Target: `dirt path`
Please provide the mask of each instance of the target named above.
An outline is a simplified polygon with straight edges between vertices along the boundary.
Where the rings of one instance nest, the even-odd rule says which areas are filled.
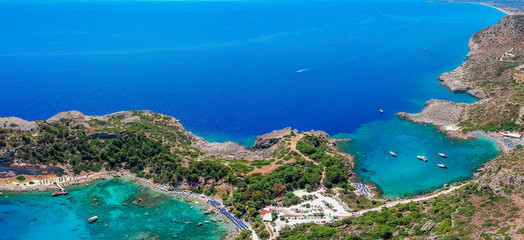
[[[295,162],[295,159],[293,159],[286,161],[282,158],[279,158],[274,161],[269,165],[265,165],[260,168],[256,168],[248,174],[260,173],[264,174],[268,174],[272,172],[282,165],[293,163]],[[291,149],[285,155],[289,154],[289,152],[295,152],[301,156],[303,160],[309,161],[316,165],[318,165],[318,163],[314,161],[297,150],[296,146],[299,141],[303,138],[303,134],[299,134],[299,135],[292,137],[290,141],[290,145],[286,146]],[[283,161],[283,163],[278,165],[275,163],[279,161]]]

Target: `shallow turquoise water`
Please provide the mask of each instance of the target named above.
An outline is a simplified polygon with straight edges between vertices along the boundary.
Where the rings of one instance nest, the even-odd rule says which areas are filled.
[[[190,208],[191,204],[126,180],[114,179],[95,182],[89,186],[75,186],[68,189],[69,194],[65,196],[52,197],[50,192],[13,194],[5,193],[0,199],[0,225],[2,229],[1,239],[142,239],[173,239],[175,235],[180,239],[220,239],[230,231],[225,223],[218,222],[217,227],[214,222],[204,223],[217,216],[204,216],[204,209],[200,207]],[[99,220],[91,224],[87,224],[87,218],[99,215]],[[131,203],[140,197],[146,206],[137,206]],[[204,226],[197,226],[197,222],[202,222]],[[73,196],[69,201],[66,196]],[[98,202],[98,206],[92,205]]]
[[[471,178],[471,174],[484,163],[497,157],[499,150],[498,146],[493,141],[483,138],[465,141],[455,140],[446,138],[445,134],[437,132],[435,127],[394,119],[395,120],[373,122],[365,125],[353,134],[341,134],[336,136],[342,138],[351,138],[351,141],[341,145],[343,149],[355,154],[357,166],[355,171],[364,182],[370,181],[377,185],[386,197],[392,198],[421,193],[441,188],[444,183],[451,183]],[[425,162],[417,159],[418,155],[426,156],[429,160]],[[445,153],[449,158],[441,158],[437,153]],[[392,157],[388,151],[396,152],[398,157]],[[447,169],[440,168],[436,164],[446,164]]]

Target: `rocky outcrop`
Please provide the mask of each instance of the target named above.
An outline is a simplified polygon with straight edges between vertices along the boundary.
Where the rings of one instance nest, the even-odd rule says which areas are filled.
[[[59,166],[47,165],[36,165],[24,160],[20,159],[16,159],[6,165],[0,165],[0,178],[2,178],[24,174],[52,174],[58,172],[65,172],[65,170]]]
[[[397,113],[397,115],[400,119],[407,120],[417,123],[423,123],[430,124],[436,126],[440,130],[449,134],[453,136],[453,137],[466,138],[459,130],[456,124],[458,124],[464,111],[464,104],[459,104],[447,101],[433,99],[423,104],[426,106],[421,113],[412,114],[403,112]]]
[[[48,124],[54,125],[59,123],[62,121],[66,120],[71,121],[77,123],[81,123],[86,122],[90,120],[90,117],[86,116],[82,113],[78,111],[70,111],[66,112],[62,112],[55,115],[45,121]]]
[[[473,86],[466,82],[464,68],[463,66],[459,66],[458,68],[450,72],[444,73],[437,78],[441,81],[440,85],[445,87],[452,92],[459,93],[467,93],[477,98],[481,99],[486,97],[485,93],[478,87]]]
[[[233,142],[229,142],[221,143],[215,142],[211,143],[204,139],[200,137],[190,134],[191,145],[197,148],[201,151],[205,153],[209,156],[213,156],[228,159],[237,159],[254,160],[258,160],[268,158],[272,156],[272,151],[268,150],[259,150],[261,151],[250,150],[245,147]]]
[[[496,194],[505,196],[509,197],[512,195],[508,192],[504,192],[504,189],[508,189],[507,185],[508,186],[513,186],[513,191],[518,192],[523,191],[524,185],[524,176],[519,175],[512,172],[501,171],[503,168],[495,162],[490,162],[485,165],[477,171],[487,173],[488,177],[481,177],[479,180],[479,188],[484,189],[488,189],[492,191]],[[474,175],[479,176],[479,173]]]
[[[29,132],[36,131],[39,127],[37,123],[32,121],[27,121],[20,118],[14,117],[0,117],[0,128],[4,129],[8,129],[12,130]]]
[[[292,131],[291,127],[289,127],[279,130],[275,130],[270,133],[264,134],[265,135],[258,136],[253,147],[255,149],[266,149],[271,147],[278,143],[284,136],[290,134]],[[298,133],[297,129],[296,131],[295,129],[295,133]]]
[[[420,230],[423,231],[429,231],[437,224],[431,220],[430,220],[428,221],[422,226]]]
[[[211,143],[200,137],[194,135],[190,132],[190,138],[192,145],[208,155],[222,158],[231,159],[257,160],[266,159],[272,157],[273,153],[283,137],[291,132],[291,128],[290,127],[280,130],[276,130],[264,135],[258,136],[252,150],[233,142],[220,143],[216,142]],[[297,133],[299,131],[293,130]]]
[[[78,111],[72,111],[62,112],[50,118],[45,121],[46,124],[54,125],[59,123],[65,121],[74,126],[77,125],[82,125],[88,128],[90,127],[89,122],[93,120],[104,121],[104,122],[109,120],[112,118],[119,118],[120,123],[126,124],[124,123],[136,122],[141,120],[141,116],[149,117],[153,115],[153,111],[145,110],[140,111],[140,116],[131,111],[123,111],[117,112],[102,116],[87,116],[82,113]]]

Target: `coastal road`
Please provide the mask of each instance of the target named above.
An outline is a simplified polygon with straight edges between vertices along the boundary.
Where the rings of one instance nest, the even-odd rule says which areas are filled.
[[[383,207],[390,208],[395,206],[399,204],[406,204],[412,201],[414,202],[418,202],[428,200],[434,198],[435,198],[441,195],[450,193],[457,189],[458,189],[471,183],[476,181],[472,181],[463,184],[451,187],[447,189],[431,195],[427,196],[422,196],[417,198],[409,199],[398,200],[386,203],[387,204],[378,207],[372,208],[350,213],[350,217],[360,216],[368,212],[373,211],[380,211]]]

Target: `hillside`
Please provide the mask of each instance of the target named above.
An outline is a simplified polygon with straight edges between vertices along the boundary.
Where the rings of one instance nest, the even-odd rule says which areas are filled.
[[[297,189],[316,189],[323,186],[351,189],[347,182],[350,177],[354,178],[352,157],[337,150],[335,141],[324,132],[318,131],[299,133],[288,128],[259,136],[252,150],[234,143],[210,143],[185,130],[178,120],[172,117],[147,111],[131,111],[119,112],[103,116],[86,116],[76,111],[61,113],[44,121],[27,121],[14,117],[0,118],[0,157],[2,172],[1,176],[5,181],[0,182],[1,190],[8,191],[41,190],[57,188],[52,184],[42,185],[34,178],[35,174],[44,175],[48,174],[64,175],[69,177],[108,171],[119,174],[131,174],[157,184],[161,184],[169,188],[185,188],[197,193],[219,196],[232,212],[258,222],[259,209],[274,203],[273,199]],[[270,236],[264,231],[264,225],[258,225],[257,230],[262,238]],[[284,201],[295,201],[296,196]],[[14,178],[22,174],[24,178]]]

